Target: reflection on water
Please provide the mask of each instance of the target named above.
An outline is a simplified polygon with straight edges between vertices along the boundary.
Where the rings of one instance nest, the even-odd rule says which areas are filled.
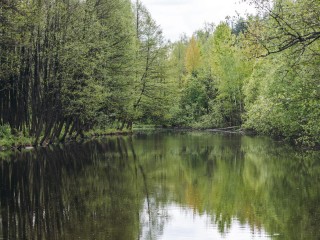
[[[42,148],[32,151],[4,157],[0,162],[0,202],[1,206],[0,223],[0,239],[110,239],[114,240],[145,239],[155,240],[186,239],[313,239],[320,239],[320,152],[296,152],[292,148],[262,138],[216,135],[209,133],[168,133],[140,134],[133,137],[111,137],[105,140],[59,146],[46,149]]]
[[[257,239],[262,240],[273,239],[262,229],[255,229],[250,227],[249,224],[242,224],[236,219],[232,219],[231,223],[230,228],[223,233],[219,232],[219,230],[216,225],[212,223],[210,215],[204,214],[200,215],[196,213],[188,207],[184,207],[174,203],[166,205],[158,211],[164,211],[168,213],[166,227],[165,225],[164,231],[155,238],[153,239],[170,240],[191,240],[198,239],[205,240],[228,239],[246,240],[247,239]],[[148,239],[147,232],[143,231],[142,235],[142,239]]]

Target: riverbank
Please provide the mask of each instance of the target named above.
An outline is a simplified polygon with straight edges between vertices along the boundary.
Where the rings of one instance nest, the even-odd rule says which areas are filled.
[[[73,137],[68,138],[63,141],[58,141],[45,143],[41,145],[39,144],[34,144],[34,138],[32,137],[28,137],[20,135],[16,136],[13,135],[8,133],[2,135],[0,139],[0,151],[20,150],[25,149],[29,150],[38,147],[47,147],[47,146],[56,144],[60,143],[64,143],[83,140],[86,139],[92,139],[100,137],[121,135],[121,136],[125,135],[129,135],[133,133],[132,130],[128,130],[126,129],[122,130],[114,129],[109,129],[103,130],[99,129],[97,130],[91,130],[83,134],[83,137],[78,136],[77,138]]]
[[[7,137],[1,138],[0,141],[0,152],[25,149],[28,150],[38,147],[45,147],[56,144],[87,140],[94,139],[107,136],[123,136],[141,132],[152,131],[152,132],[161,130],[162,131],[195,131],[216,133],[227,134],[238,134],[252,136],[264,136],[256,132],[241,128],[240,126],[227,127],[223,128],[203,128],[181,127],[172,127],[168,128],[160,126],[152,125],[138,125],[133,128],[133,130],[123,129],[125,130],[111,129],[101,129],[91,130],[84,133],[82,137],[78,136],[77,138],[73,137],[68,138],[63,141],[58,141],[50,143],[40,144],[37,145],[33,144],[34,140],[32,137],[28,137],[20,135],[18,136],[14,136],[7,134]],[[320,145],[309,146],[295,143],[297,142],[287,140],[287,139],[279,137],[267,136],[274,140],[279,142],[288,143],[293,146],[297,147],[303,150],[313,150],[320,151]]]
[[[164,130],[165,131],[204,131],[220,133],[238,133],[244,134],[239,127],[235,127],[219,128],[212,129],[185,127],[165,127],[153,125],[138,125],[133,127],[133,130],[123,129],[125,130],[111,129],[97,129],[84,132],[83,136],[73,137],[66,138],[64,141],[46,142],[43,144],[34,144],[35,140],[33,137],[23,136],[21,133],[16,136],[12,135],[9,128],[2,131],[0,142],[0,151],[17,150],[28,149],[32,149],[36,147],[46,147],[54,144],[71,142],[84,140],[85,139],[93,139],[106,136],[114,136],[118,135],[121,136],[133,134],[134,132],[139,133],[139,132],[154,131]]]

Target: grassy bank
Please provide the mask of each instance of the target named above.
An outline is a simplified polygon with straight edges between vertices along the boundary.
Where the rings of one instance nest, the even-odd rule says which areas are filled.
[[[4,150],[12,148],[19,148],[28,146],[32,146],[32,144],[34,141],[33,137],[30,137],[20,132],[13,134],[11,129],[9,125],[0,125],[0,150]]]
[[[22,149],[36,146],[34,137],[31,137],[26,134],[19,132],[13,134],[12,131],[8,125],[3,125],[5,126],[0,126],[0,151],[10,150],[11,149]],[[51,143],[43,144],[45,145],[54,144],[60,142],[76,141],[82,139],[88,139],[97,137],[117,135],[127,135],[132,134],[132,130],[124,129],[120,130],[113,128],[107,128],[101,129],[94,129],[83,133],[83,136],[71,136],[67,138],[63,141],[59,141]]]

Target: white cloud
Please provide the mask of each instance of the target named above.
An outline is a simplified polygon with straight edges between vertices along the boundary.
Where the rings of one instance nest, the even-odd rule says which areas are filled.
[[[204,26],[204,23],[212,23],[219,24],[219,22],[224,21],[226,16],[235,16],[237,11],[242,15],[246,12],[250,13],[255,12],[253,8],[243,3],[239,3],[239,0],[141,0],[150,12],[152,16],[161,27],[163,30],[165,37],[173,41],[178,40],[181,34],[186,33],[189,37],[194,32]]]

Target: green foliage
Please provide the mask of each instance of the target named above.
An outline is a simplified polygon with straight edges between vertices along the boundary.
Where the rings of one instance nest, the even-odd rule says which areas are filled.
[[[8,138],[12,137],[11,130],[10,126],[7,124],[3,125],[0,125],[0,138],[1,138],[10,137]]]
[[[256,18],[252,18],[248,25],[249,27],[248,36],[253,39],[253,43],[256,43],[259,47],[260,51],[259,55],[264,56],[285,51],[289,49],[294,49],[294,51],[302,53],[307,49],[313,48],[313,44],[320,38],[320,26],[319,22],[320,14],[320,2],[317,0],[300,0],[296,1],[288,0],[247,0],[256,7],[258,13]]]
[[[222,23],[217,26],[197,31],[189,41],[180,41],[172,45],[171,60],[176,67],[171,76],[175,79],[179,90],[177,96],[179,100],[171,108],[171,115],[170,124],[181,126],[190,126],[198,128],[207,128],[227,126],[242,126],[260,133],[284,138],[294,143],[312,146],[319,145],[320,116],[319,111],[319,62],[319,24],[311,20],[319,18],[319,1],[277,1],[273,4],[269,1],[252,0],[259,11],[257,16],[250,16],[246,19],[240,19],[234,24],[232,30],[227,23]],[[192,51],[196,47],[200,49],[200,56]],[[181,56],[187,60],[181,68]],[[312,9],[309,13],[307,8]],[[254,58],[258,56],[265,58]]]
[[[253,129],[258,132],[275,136],[280,136],[296,143],[311,146],[319,145],[320,141],[319,134],[320,119],[319,106],[319,81],[320,73],[318,68],[320,61],[319,55],[320,49],[319,41],[313,38],[305,39],[302,36],[308,32],[313,31],[319,26],[316,24],[311,28],[311,16],[317,16],[315,9],[319,9],[319,3],[316,1],[299,1],[295,2],[287,1],[279,1],[269,12],[269,18],[265,19],[255,19],[249,24],[250,28],[248,36],[251,42],[263,38],[260,47],[260,55],[264,54],[267,49],[267,54],[277,53],[266,58],[257,60],[252,74],[244,86],[246,112],[245,117],[246,121],[244,127]],[[302,39],[291,45],[290,42],[294,40],[295,34],[299,34]],[[306,12],[304,7],[312,5],[312,11]],[[288,11],[294,9],[295,15]],[[288,35],[294,32],[288,41]],[[268,27],[278,25],[272,29]],[[282,12],[280,7],[284,7]],[[295,21],[294,26],[291,21]]]
[[[126,120],[129,122],[135,121],[158,124],[164,122],[167,117],[166,115],[170,99],[170,88],[171,84],[167,77],[167,71],[168,67],[167,58],[168,48],[162,34],[162,31],[153,19],[147,9],[138,1],[136,2],[134,12],[135,10],[136,25],[135,23],[136,33],[135,55],[134,62],[134,79],[131,92],[133,99],[130,118]]]
[[[138,2],[137,15],[130,0],[49,1],[41,1],[36,2],[10,1],[1,7],[0,66],[0,122],[11,126],[19,132],[26,132],[35,139],[35,143],[47,143],[72,137],[83,136],[84,131],[114,125],[119,122],[121,130],[126,125],[130,128],[133,121],[142,120],[160,122],[167,118],[166,113],[169,105],[170,93],[170,83],[166,80],[167,70],[167,49],[160,29],[142,4]]]
[[[246,127],[255,129],[260,132],[277,136],[283,136],[291,140],[308,145],[313,145],[319,142],[319,128],[317,119],[319,119],[318,97],[319,88],[316,77],[319,73],[318,69],[314,67],[318,60],[313,60],[303,57],[299,60],[299,65],[291,65],[292,61],[283,61],[287,56],[282,54],[269,61],[264,61],[265,64],[260,66],[260,68],[255,68],[254,78],[249,83],[246,92],[246,96],[248,102],[247,107],[248,107]],[[274,70],[265,75],[266,70],[270,68],[270,63]]]
[[[0,146],[11,146],[14,142],[13,143],[14,139],[14,136],[12,135],[10,126],[7,124],[3,125],[0,125]]]
[[[320,141],[319,100],[319,51],[319,1],[263,0],[249,0],[258,10],[257,16],[249,16],[245,19],[240,18],[230,26],[228,22],[223,22],[216,26],[208,24],[193,34],[191,38],[184,36],[177,42],[170,44],[165,41],[161,30],[147,9],[138,1],[134,4],[128,0],[98,0],[47,1],[27,2],[20,0],[3,2],[0,9],[0,122],[4,125],[10,125],[13,130],[41,144],[82,136],[90,130],[107,128],[130,129],[135,122],[168,126],[210,128],[241,125],[260,133],[283,137],[294,142],[312,146],[318,145]]]
[[[87,131],[84,133],[85,137],[89,138],[96,137],[111,135],[124,135],[132,133],[131,129],[124,129],[120,130],[116,128],[112,128],[108,127],[102,128],[103,127],[97,128],[97,127],[91,130]]]
[[[179,105],[175,108],[180,110],[175,110],[177,125],[192,126],[198,128],[208,128],[235,125],[240,125],[242,121],[241,119],[244,108],[242,87],[245,79],[249,76],[252,71],[252,61],[247,58],[245,52],[240,43],[242,35],[237,36],[233,35],[229,26],[222,22],[217,28],[206,26],[204,30],[198,31],[196,35],[192,37],[186,51],[186,60],[191,60],[185,62],[187,70],[181,78],[181,70],[178,76],[181,89]],[[173,55],[178,60],[182,42],[174,46]],[[199,46],[200,50],[200,56],[192,51]],[[198,60],[192,62],[194,59]]]
[[[23,132],[18,132],[16,131],[14,135],[12,132],[12,131],[11,127],[7,124],[3,125],[0,125],[0,149],[1,151],[1,147],[17,147],[21,146],[32,145],[34,139],[26,134],[21,133]]]
[[[214,50],[213,62],[214,70],[217,77],[217,85],[218,91],[217,100],[220,104],[222,114],[224,117],[224,122],[229,123],[229,125],[240,125],[242,121],[241,118],[244,111],[244,107],[242,87],[245,79],[249,77],[252,71],[252,61],[246,57],[245,52],[240,43],[242,35],[237,37],[231,33],[230,27],[226,24],[222,24],[217,27],[213,37],[214,41],[213,52]]]
[[[192,36],[186,50],[185,63],[186,69],[188,73],[195,75],[197,74],[197,71],[201,63],[200,62],[201,59],[199,46],[198,46],[194,36]]]

